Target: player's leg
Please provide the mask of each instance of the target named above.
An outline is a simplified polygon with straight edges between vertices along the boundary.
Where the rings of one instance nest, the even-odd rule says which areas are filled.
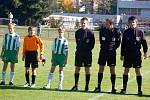
[[[123,90],[122,88],[120,93],[122,94],[126,94],[127,85],[128,79],[129,68],[124,67],[126,68],[124,68],[123,79]]]
[[[85,91],[88,91],[89,89],[90,76],[90,67],[88,66],[89,67],[85,67],[85,78],[86,80]]]
[[[33,68],[32,66],[32,79],[31,88],[34,88],[35,86],[36,74],[36,68]]]
[[[70,90],[77,91],[78,89],[78,85],[79,77],[80,73],[79,75],[80,71],[80,67],[76,66],[75,69],[74,78],[75,82],[73,88]]]
[[[110,66],[110,68],[111,78],[110,76],[112,87],[112,91],[111,92],[115,94],[116,92],[115,85],[116,79],[115,66]]]
[[[17,51],[14,50],[10,51],[9,55],[10,53],[9,59],[10,57],[10,64],[11,62],[10,67],[11,71],[10,72],[10,80],[9,85],[13,85],[14,77],[15,67],[15,63],[18,63],[18,57],[16,56],[16,52]]]
[[[108,54],[108,58],[107,65],[109,66],[110,70],[110,74],[111,74],[110,78],[112,86],[112,88],[111,93],[115,94],[116,92],[115,86],[116,78],[115,65],[116,67],[116,51],[110,51]]]
[[[137,83],[138,87],[138,95],[141,96],[142,96],[142,89],[141,91],[142,81],[141,68],[141,61],[142,63],[141,58],[141,52],[138,52],[135,58],[133,66],[135,68],[136,78]]]
[[[58,89],[61,90],[62,90],[62,86],[64,77],[63,70],[66,64],[65,62],[66,58],[66,56],[62,55],[60,55],[59,58],[59,76]]]
[[[99,66],[98,77],[98,82],[97,86],[94,91],[95,92],[99,92],[100,94],[101,90],[101,84],[103,77],[104,68],[106,63],[106,55],[104,51],[100,51],[99,56],[98,62]]]
[[[104,66],[105,65],[99,65],[98,78],[98,82],[97,86],[94,91],[95,92],[99,92],[100,94],[101,90],[101,83],[103,78]]]
[[[59,76],[58,89],[61,90],[62,90],[62,86],[64,77],[63,71],[63,67],[59,67]]]
[[[4,62],[2,70],[2,80],[0,84],[1,85],[5,85],[6,79],[6,71],[8,63]]]
[[[135,68],[136,77],[138,88],[138,95],[141,96],[142,96],[142,92],[141,88],[142,84],[142,77],[141,73],[140,68]]]
[[[92,65],[92,53],[88,53],[84,55],[84,59],[83,59],[85,70],[85,80],[86,78],[85,82],[86,80],[85,91],[86,91],[90,90],[89,89],[90,75],[90,68]]]
[[[49,74],[48,72],[48,76],[47,85],[46,83],[43,87],[43,89],[49,89],[51,84],[52,78],[53,80],[54,73],[56,66],[52,66],[50,69]]]
[[[99,65],[98,80],[98,88],[102,87],[101,86],[101,83],[103,78],[104,66],[103,65]]]
[[[29,68],[31,68],[26,66],[25,69],[25,77],[26,81],[24,85],[24,87],[29,87],[30,85],[30,77]]]
[[[59,60],[58,55],[54,55],[52,61],[51,59],[52,65],[48,74],[48,79],[47,84],[43,86],[43,89],[49,89],[50,87],[51,82],[53,78],[55,69],[58,64],[58,58]]]
[[[121,89],[120,93],[122,94],[126,94],[127,85],[128,81],[128,77],[130,76],[128,76],[130,69],[133,65],[134,57],[133,58],[134,55],[130,53],[126,53],[128,54],[125,54],[123,62],[124,71],[123,74],[123,89]]]
[[[13,85],[14,77],[14,71],[15,65],[16,64],[12,63],[10,65],[11,72],[10,73],[10,80],[9,85]]]
[[[73,91],[77,91],[78,89],[78,85],[79,77],[80,73],[79,75],[80,71],[80,67],[82,67],[82,61],[83,63],[82,59],[83,59],[82,55],[80,55],[76,53],[75,58],[75,69],[74,78],[75,82],[74,85],[71,90]]]
[[[27,53],[26,53],[25,57],[26,55],[25,62],[25,77],[26,81],[24,85],[24,87],[30,87],[30,75],[29,68],[30,70],[31,59],[29,59],[29,55],[31,54]]]
[[[31,88],[34,88],[35,87],[36,73],[36,68],[38,68],[38,61],[37,56],[38,58],[37,52],[34,52],[30,54],[34,54],[32,55],[33,59],[31,60],[32,74],[32,79]]]
[[[4,53],[2,57],[2,61],[5,63],[3,63],[2,72],[2,80],[0,84],[1,85],[5,85],[6,79],[6,72],[8,64],[9,61],[10,63],[10,54],[9,56],[10,52],[6,50],[5,52],[4,50]]]

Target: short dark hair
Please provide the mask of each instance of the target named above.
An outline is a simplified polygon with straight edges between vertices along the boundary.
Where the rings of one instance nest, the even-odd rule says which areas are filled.
[[[106,19],[106,20],[109,24],[110,25],[114,25],[114,21],[111,19]]]
[[[81,21],[86,20],[88,21],[88,18],[87,17],[83,17],[81,20]]]
[[[36,27],[34,26],[29,26],[28,28],[28,32]]]
[[[136,20],[138,19],[134,16],[132,16],[128,18],[128,22],[135,20]]]

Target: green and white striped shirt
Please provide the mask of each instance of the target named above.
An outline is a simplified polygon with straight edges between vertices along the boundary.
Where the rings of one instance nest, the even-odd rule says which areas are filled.
[[[62,54],[66,55],[66,54],[68,50],[68,42],[66,38],[62,38],[56,37],[53,42],[52,49],[52,50],[54,53],[55,54]]]
[[[11,33],[7,33],[4,35],[3,44],[3,48],[6,50],[18,50],[16,49],[20,47],[20,38],[18,34],[14,33],[10,34]]]

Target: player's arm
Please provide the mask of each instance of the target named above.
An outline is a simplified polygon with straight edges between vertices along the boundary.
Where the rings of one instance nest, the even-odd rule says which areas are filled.
[[[39,38],[38,37],[39,42],[40,52],[40,59],[43,59],[44,58],[43,53],[44,55],[44,46],[43,41]]]
[[[125,49],[125,41],[126,43],[125,39],[125,35],[123,34],[121,46],[121,53],[120,60],[123,60]]]
[[[19,50],[20,44],[20,37],[18,37],[17,43],[16,54],[17,59],[18,57]]]
[[[141,37],[141,42],[143,49],[144,55],[144,59],[148,58],[147,57],[147,53],[148,49],[147,42],[145,37],[144,32],[141,32],[142,36],[141,35],[142,39]]]
[[[52,51],[52,55],[51,62],[53,61],[54,55],[54,51]]]
[[[116,47],[116,49],[120,46],[121,42],[121,34],[117,29],[116,33],[117,31],[116,41],[115,39],[116,45],[115,49]]]
[[[56,43],[55,45],[56,38],[55,38],[52,43],[51,49],[52,53],[51,63],[53,60],[54,55],[55,47]]]
[[[26,37],[24,39],[23,46],[22,57],[22,61],[24,61],[25,57],[26,48],[26,44],[27,44],[25,39]]]
[[[93,32],[91,32],[91,36],[92,34],[91,39],[91,50],[94,48],[95,44],[95,37]]]
[[[0,53],[0,57],[1,59],[4,53],[4,48],[2,46],[1,55]]]
[[[67,64],[68,56],[68,51],[66,51],[65,62],[65,64]]]
[[[4,36],[2,44],[2,48],[0,56],[1,59],[4,53],[5,47],[5,36]]]
[[[65,58],[65,64],[67,64],[68,56],[68,42],[67,40],[64,48],[66,53]]]

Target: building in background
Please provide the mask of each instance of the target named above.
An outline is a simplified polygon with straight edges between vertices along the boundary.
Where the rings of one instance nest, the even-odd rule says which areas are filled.
[[[117,14],[119,15],[123,14],[124,15],[130,15],[145,16],[150,16],[150,0],[118,0],[117,7]]]

